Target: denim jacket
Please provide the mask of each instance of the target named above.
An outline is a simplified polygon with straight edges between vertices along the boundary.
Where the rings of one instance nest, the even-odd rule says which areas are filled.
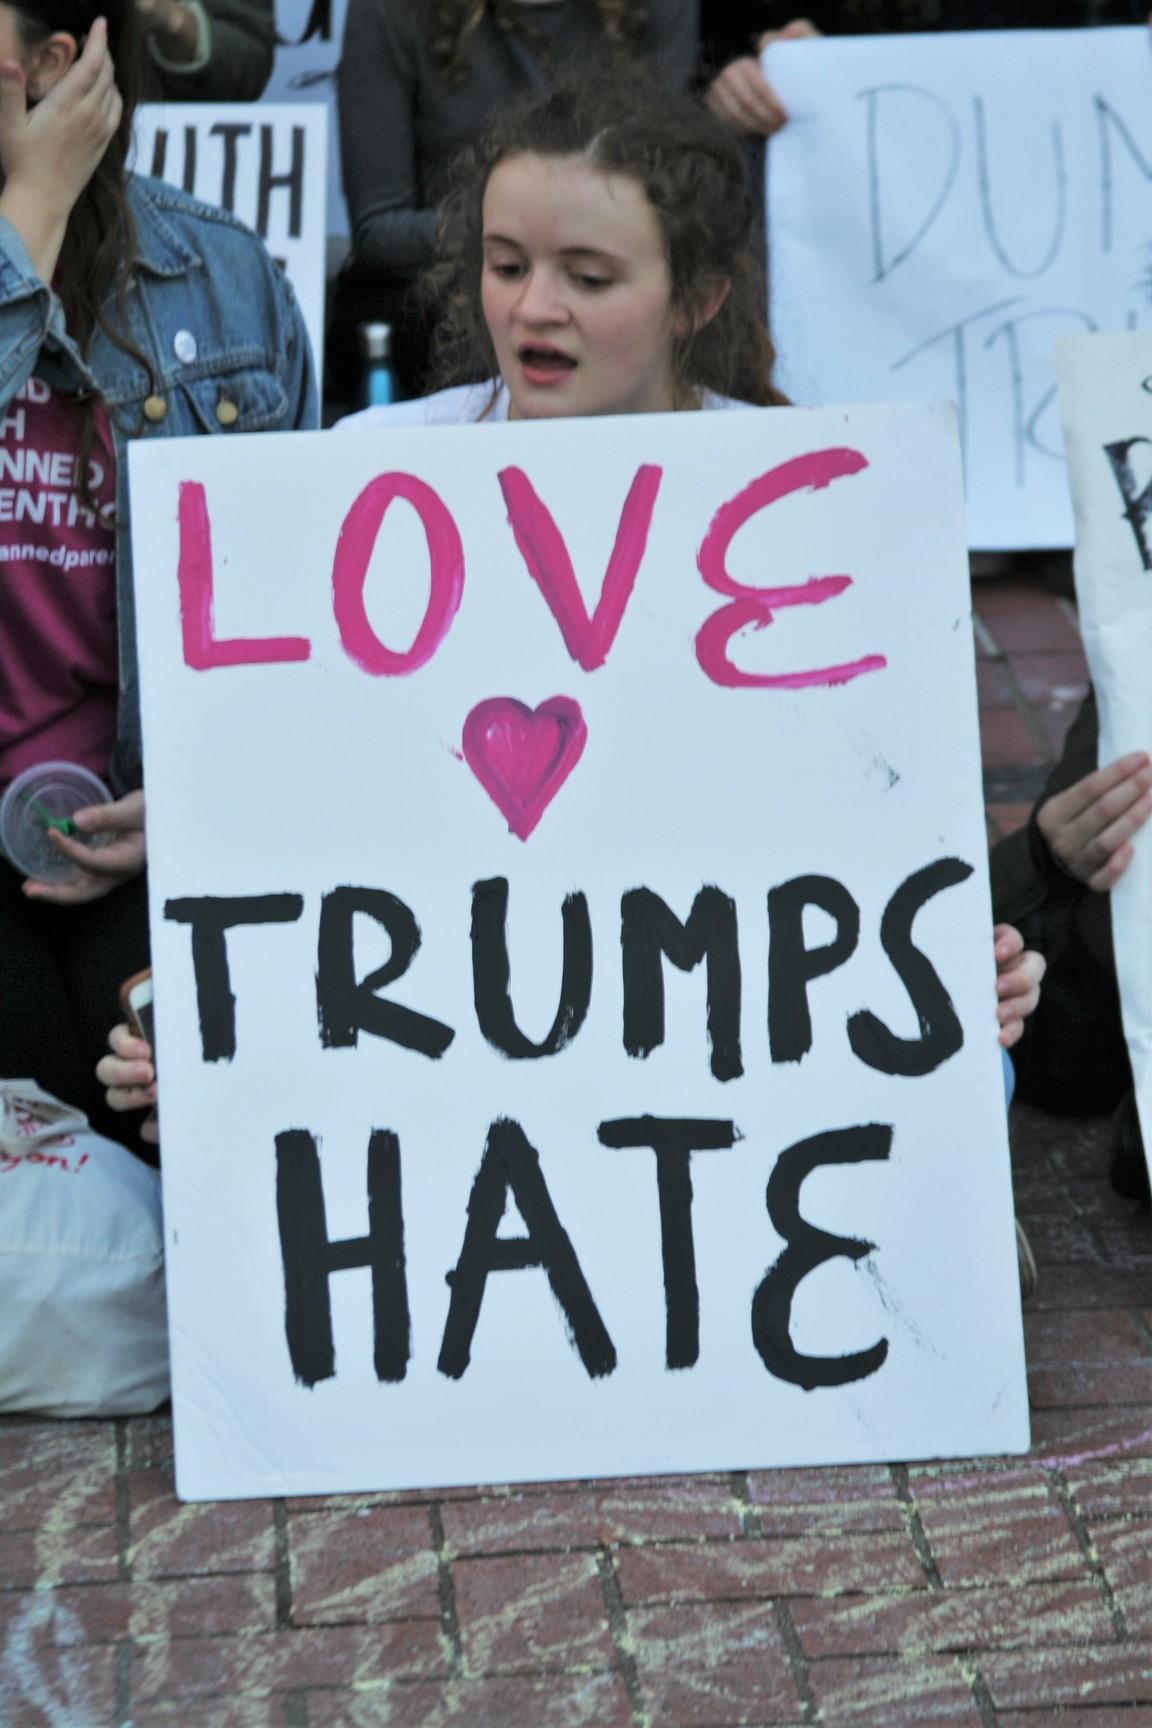
[[[152,380],[138,360],[117,347],[97,328],[86,363],[67,333],[59,299],[37,275],[22,241],[10,223],[0,219],[0,418],[14,395],[34,373],[61,393],[98,392],[105,406],[115,445],[117,478],[116,573],[120,676],[119,727],[110,778],[120,792],[141,782],[140,729],[132,582],[126,442],[132,438],[206,434],[231,437],[246,432],[316,428],[318,420],[317,396],[309,341],[290,286],[257,238],[234,218],[158,181],[131,175],[127,187],[138,230],[137,266],[123,307],[127,336],[153,364]]]

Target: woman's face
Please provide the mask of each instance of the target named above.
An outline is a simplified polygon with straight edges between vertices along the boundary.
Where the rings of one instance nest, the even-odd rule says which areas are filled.
[[[502,376],[510,392],[512,419],[667,411],[675,406],[673,347],[678,328],[672,305],[672,286],[659,220],[640,185],[629,176],[609,173],[578,159],[521,154],[501,160],[489,177],[483,205],[482,305]]]

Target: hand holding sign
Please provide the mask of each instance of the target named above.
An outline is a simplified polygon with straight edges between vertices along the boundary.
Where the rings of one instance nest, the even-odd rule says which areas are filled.
[[[997,974],[998,1016],[1000,1027],[999,1041],[1002,1048],[1009,1049],[1018,1042],[1024,1031],[1024,1021],[1036,1010],[1046,963],[1041,955],[1025,948],[1023,936],[1010,925],[1001,924],[995,927],[994,934]]]
[[[158,1124],[155,1108],[157,1093],[151,1046],[144,1040],[134,1035],[126,1024],[119,1024],[109,1034],[110,1053],[103,1057],[96,1067],[96,1077],[107,1089],[107,1103],[112,1110],[127,1112],[145,1110],[150,1111],[140,1126],[140,1138],[155,1146],[159,1141]]]
[[[759,60],[750,54],[729,62],[717,75],[705,93],[705,102],[712,112],[734,131],[756,137],[770,137],[787,123],[789,115],[776,92],[764,75]],[[778,30],[763,32],[756,41],[757,54],[762,53],[771,44],[779,41],[818,37],[822,34],[808,19],[794,19]]]
[[[1104,893],[1115,885],[1129,865],[1133,855],[1132,839],[1152,814],[1152,759],[1145,752],[1134,752],[1089,775],[1042,805],[1036,817],[1038,827],[1060,869],[1095,891]]]

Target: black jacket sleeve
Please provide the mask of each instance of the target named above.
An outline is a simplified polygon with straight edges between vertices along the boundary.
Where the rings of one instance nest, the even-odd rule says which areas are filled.
[[[1122,1023],[1112,937],[1110,894],[1094,892],[1068,875],[1055,862],[1038,828],[1037,814],[1044,803],[1098,767],[1099,730],[1096,700],[1090,691],[1069,732],[1061,759],[1053,770],[1027,826],[998,844],[990,857],[995,918],[1019,928],[1028,946],[1040,951],[1048,962],[1039,1005],[1012,1053],[1020,1096],[1045,1108],[1070,1113],[1094,1113],[1113,1109],[1132,1083]]]

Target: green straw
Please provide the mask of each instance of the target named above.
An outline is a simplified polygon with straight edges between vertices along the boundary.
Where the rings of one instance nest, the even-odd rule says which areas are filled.
[[[29,800],[31,807],[47,829],[56,830],[66,837],[73,837],[77,831],[74,823],[71,818],[55,818],[34,798]]]

